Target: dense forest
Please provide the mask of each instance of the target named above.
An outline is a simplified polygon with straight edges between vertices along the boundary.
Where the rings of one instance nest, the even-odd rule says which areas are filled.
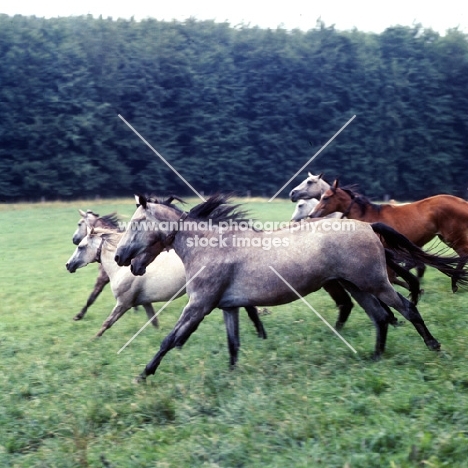
[[[139,21],[81,17],[47,19],[0,15],[0,201],[126,196],[138,191],[186,195],[192,192],[118,117],[119,113],[167,159],[197,190],[206,194],[219,190],[270,197],[353,116],[357,117],[308,168],[315,173],[323,172],[328,180],[338,176],[343,183],[358,183],[363,193],[381,200],[385,194],[398,199],[416,199],[438,193],[450,193],[466,198],[468,182],[468,36],[455,28],[442,36],[420,26],[390,28],[380,34],[364,33],[357,30],[341,32],[320,22],[310,31],[267,30],[207,21],[166,22],[153,20]],[[306,170],[281,192],[283,196],[306,175]]]

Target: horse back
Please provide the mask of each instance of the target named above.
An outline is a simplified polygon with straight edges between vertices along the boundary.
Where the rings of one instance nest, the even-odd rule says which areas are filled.
[[[452,242],[455,237],[460,237],[461,232],[466,232],[468,227],[468,203],[460,198],[449,195],[437,195],[411,203],[400,205],[381,205],[380,210],[380,217],[379,221],[387,224],[406,236],[417,245],[422,246],[431,241],[435,236],[439,235],[448,242]],[[463,234],[464,239],[467,234]]]

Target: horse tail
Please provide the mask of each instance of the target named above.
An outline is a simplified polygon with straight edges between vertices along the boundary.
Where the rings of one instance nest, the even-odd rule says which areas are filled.
[[[418,278],[413,274],[409,270],[409,269],[401,265],[395,260],[395,256],[393,251],[387,248],[386,247],[385,251],[387,266],[393,270],[396,274],[406,281],[409,289],[411,301],[416,306],[418,302],[421,295],[420,282]]]
[[[453,283],[459,283],[466,286],[468,285],[468,272],[464,265],[468,260],[468,256],[461,257],[457,255],[444,256],[428,253],[413,243],[405,236],[389,226],[380,222],[370,224],[375,233],[381,236],[385,242],[385,246],[397,256],[399,262],[422,264],[433,267],[452,279]]]

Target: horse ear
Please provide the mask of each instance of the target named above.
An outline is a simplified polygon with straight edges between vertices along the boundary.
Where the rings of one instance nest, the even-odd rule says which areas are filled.
[[[308,177],[312,177],[314,175],[310,172],[308,172]]]
[[[139,197],[139,203],[145,210],[147,206],[147,198],[145,196],[141,195]]]
[[[136,194],[134,195],[135,199],[137,208],[140,206],[142,206],[145,210],[147,205],[147,200],[145,196],[141,195],[136,195]]]
[[[334,183],[333,184],[333,189],[337,190],[336,189],[338,188],[339,184],[339,179],[335,179]]]
[[[86,213],[80,209],[78,209],[79,213],[81,216],[81,217],[85,218],[86,217]]]
[[[323,177],[323,173],[321,173],[318,175],[318,179],[322,179]]]

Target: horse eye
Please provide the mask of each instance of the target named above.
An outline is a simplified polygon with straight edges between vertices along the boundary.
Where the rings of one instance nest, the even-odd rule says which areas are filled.
[[[308,182],[307,180],[307,185],[311,185],[312,183],[313,182],[309,180]]]

